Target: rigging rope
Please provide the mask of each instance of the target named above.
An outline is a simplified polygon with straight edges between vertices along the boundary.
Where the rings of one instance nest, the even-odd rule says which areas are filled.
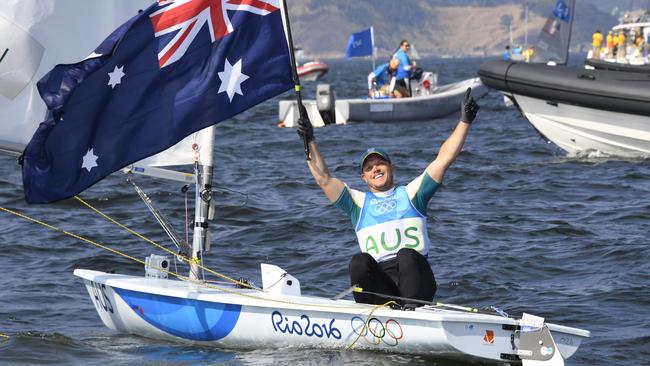
[[[335,309],[359,309],[361,315],[370,310],[360,331],[356,332],[358,336],[346,347],[346,351],[352,349],[359,339],[368,332],[377,337],[369,326],[373,314],[379,309],[388,307],[392,304],[398,304],[394,301],[390,301],[380,305],[375,305],[369,309],[364,303],[357,307],[346,305],[337,305],[315,304],[257,296],[212,285],[203,281],[184,276],[166,269],[157,267],[152,267],[158,270],[181,280],[226,293],[256,300],[261,300],[284,304],[295,305],[320,309],[326,308]],[[139,263],[144,266],[145,262],[127,254],[60,228],[9,209],[0,206],[0,210],[14,215],[77,239]],[[80,198],[75,196],[75,198],[94,211],[103,216],[110,221],[157,247],[174,255],[176,254],[129,228],[119,223],[101,212]],[[199,264],[201,268],[220,277],[227,279],[231,282],[242,285],[247,288],[252,288],[256,290],[263,291],[262,289],[254,288],[250,284],[235,280],[204,267]],[[458,310],[462,310],[470,312],[477,312],[477,309],[443,304],[438,303],[434,306],[447,307],[452,307]],[[9,339],[9,336],[0,333],[0,339],[5,340]],[[355,292],[368,292],[356,287]],[[386,296],[381,294],[377,295]]]
[[[242,286],[245,288],[249,288],[261,291],[261,289],[241,282],[230,277],[205,267],[202,264],[195,260],[186,256],[176,253],[146,237],[132,229],[118,222],[91,205],[78,196],[73,197],[90,209],[114,224],[120,227],[130,233],[136,236],[162,250],[174,256],[177,256],[188,263],[194,263],[202,269],[216,276]]]
[[[380,305],[377,305],[371,310],[367,316],[363,326],[360,331],[356,332],[357,336],[355,340],[351,342],[347,347],[346,345],[346,350],[352,349],[359,339],[366,334],[369,330],[369,324],[372,318],[373,313],[380,308],[387,307],[393,304],[398,304],[392,300]],[[372,331],[369,332],[374,335]]]
[[[323,308],[359,310],[361,314],[365,313],[368,309],[364,303],[356,307],[343,304],[332,305],[320,304],[315,304],[257,296],[238,291],[211,285],[203,281],[190,278],[168,270],[163,268],[153,267],[158,270],[173,276],[181,280],[219,291],[226,293],[257,300],[263,300],[278,303],[303,306],[323,309]],[[145,262],[125,253],[123,253],[117,250],[52,225],[17,212],[0,206],[0,210],[19,217],[31,222],[38,224],[53,230],[72,237],[81,241],[109,251],[116,254],[139,263],[145,266]],[[139,236],[157,246],[159,245],[142,236]],[[374,307],[371,311],[372,314],[381,305]],[[239,281],[235,281],[231,279],[231,282],[239,283]],[[251,288],[247,284],[246,288]],[[134,232],[135,235],[141,235]],[[165,247],[160,248],[167,250]],[[100,211],[97,212],[103,215]],[[254,289],[261,291],[261,289]]]

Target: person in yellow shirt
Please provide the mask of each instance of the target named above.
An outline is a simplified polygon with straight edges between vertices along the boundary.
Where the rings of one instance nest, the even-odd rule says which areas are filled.
[[[530,61],[534,54],[534,49],[535,48],[531,47],[522,52],[523,57],[524,55],[525,62],[530,62]]]
[[[606,37],[607,57],[611,58],[614,54],[614,48],[615,46],[613,32],[611,31],[609,31],[607,37]]]
[[[625,37],[624,32],[619,33],[618,41],[617,45],[618,45],[617,57],[620,58],[625,58],[625,52],[626,54],[625,47]]]
[[[592,39],[592,43],[593,47],[592,58],[597,59],[601,58],[600,57],[600,49],[602,44],[603,38],[603,36],[599,29],[593,34]]]

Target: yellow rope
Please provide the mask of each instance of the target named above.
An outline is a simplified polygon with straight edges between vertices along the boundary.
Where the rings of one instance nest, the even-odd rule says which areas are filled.
[[[189,282],[219,291],[248,298],[259,300],[264,300],[278,303],[296,305],[319,308],[350,309],[355,309],[348,306],[338,305],[328,305],[304,303],[278,299],[262,297],[243,293],[236,291],[208,284],[199,280],[190,278],[162,268],[155,268],[161,271],[180,279]],[[132,260],[144,265],[144,262],[132,256],[75,234],[17,212],[0,206],[0,210],[22,218],[31,222],[35,223],[85,242]],[[368,308],[362,307],[358,307],[362,314]],[[375,308],[370,312],[372,313],[377,309]]]
[[[0,334],[0,338],[3,340],[8,340],[10,337],[8,335],[1,333]]]
[[[398,304],[394,301],[390,301],[383,304],[375,306],[370,312],[366,318],[366,320],[361,330],[357,334],[357,336],[355,340],[346,347],[346,351],[352,349],[357,342],[361,337],[369,328],[369,323],[371,319],[371,317],[376,310],[380,308],[387,307],[391,304]]]
[[[174,256],[177,256],[190,263],[196,264],[200,268],[216,276],[242,286],[249,288],[254,288],[250,285],[239,281],[203,266],[198,258],[190,258],[176,253],[146,237],[132,229],[118,222],[79,197],[75,196],[74,198],[90,209],[114,224],[160,249]]]

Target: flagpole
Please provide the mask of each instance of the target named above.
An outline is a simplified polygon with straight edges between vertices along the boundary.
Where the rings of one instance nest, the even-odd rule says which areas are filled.
[[[285,14],[286,22],[287,35],[289,46],[289,53],[294,84],[295,84],[295,90],[300,118],[308,118],[307,114],[302,102],[300,81],[298,76],[296,63],[295,58],[295,51],[292,39],[292,35],[291,33],[289,15],[287,7],[287,0],[283,0],[283,9]],[[303,142],[306,160],[310,160],[310,151],[306,136],[303,136]]]

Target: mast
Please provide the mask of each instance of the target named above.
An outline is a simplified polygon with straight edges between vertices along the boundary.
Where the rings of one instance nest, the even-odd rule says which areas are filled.
[[[370,29],[371,37],[372,59],[372,70],[371,72],[375,70],[376,68],[375,64],[376,52],[374,44],[375,44],[374,39],[374,29],[371,25]]]
[[[525,20],[524,29],[525,33],[524,38],[524,49],[527,49],[528,47],[528,5],[526,0],[525,5],[525,10],[524,8],[525,14]]]
[[[200,155],[200,159],[196,161],[194,166],[195,172],[195,214],[193,236],[190,270],[189,277],[194,280],[201,279],[198,263],[202,263],[203,253],[209,251],[210,245],[208,226],[208,219],[212,194],[213,159],[214,133],[215,126],[210,126],[209,137],[205,143],[204,153]],[[194,149],[198,152],[199,147],[195,144]]]

